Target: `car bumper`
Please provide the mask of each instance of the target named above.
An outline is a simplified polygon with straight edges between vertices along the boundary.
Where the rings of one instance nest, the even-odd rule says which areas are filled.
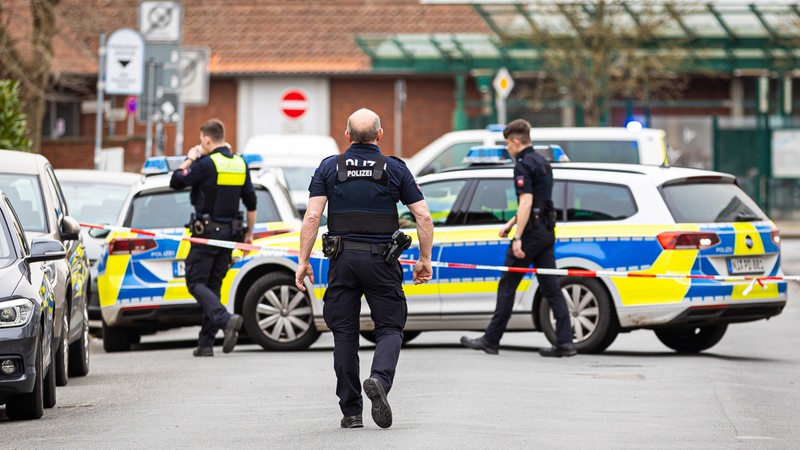
[[[7,360],[13,360],[17,365],[18,371],[10,375],[4,375],[0,372],[0,398],[15,394],[32,392],[35,380],[37,344],[37,328],[32,320],[28,325],[18,328],[0,328],[0,362]]]

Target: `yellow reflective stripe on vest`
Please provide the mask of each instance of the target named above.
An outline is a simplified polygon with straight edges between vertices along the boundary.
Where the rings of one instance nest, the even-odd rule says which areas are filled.
[[[232,158],[228,158],[220,153],[214,153],[209,156],[217,169],[217,184],[229,186],[242,186],[245,184],[247,167],[243,159],[239,156],[234,154]]]

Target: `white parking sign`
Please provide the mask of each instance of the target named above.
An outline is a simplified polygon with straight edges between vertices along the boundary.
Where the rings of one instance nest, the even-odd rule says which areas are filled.
[[[144,43],[140,34],[130,29],[120,29],[112,33],[107,43],[106,74],[106,93],[117,95],[141,95],[143,88]]]

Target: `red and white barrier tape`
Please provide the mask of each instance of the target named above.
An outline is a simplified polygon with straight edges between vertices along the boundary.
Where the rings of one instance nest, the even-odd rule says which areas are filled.
[[[743,292],[746,296],[757,282],[765,290],[767,286],[764,282],[785,280],[800,282],[800,276],[762,276],[732,275],[727,276],[630,272],[605,270],[526,268],[503,266],[441,262],[433,261],[432,267],[526,273],[561,276],[588,277],[617,277],[640,278],[683,279],[699,279],[725,281],[750,281],[750,286]],[[118,232],[124,232],[173,240],[184,241],[200,244],[260,253],[275,256],[299,256],[299,251],[228,241],[164,234],[136,228],[86,223],[80,223],[82,227],[101,229]],[[401,259],[400,263],[406,265],[414,265],[417,261]],[[321,252],[313,252],[311,257],[320,259],[325,257]]]

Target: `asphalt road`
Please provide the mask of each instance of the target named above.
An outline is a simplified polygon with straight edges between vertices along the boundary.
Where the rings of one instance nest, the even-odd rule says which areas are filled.
[[[364,429],[338,429],[339,414],[332,368],[332,338],[326,333],[308,352],[268,353],[253,345],[241,345],[231,354],[202,359],[190,356],[197,329],[188,328],[144,338],[136,352],[105,354],[99,340],[93,341],[91,374],[58,390],[58,404],[37,421],[9,422],[0,406],[0,448],[462,448],[759,448],[798,448],[800,444],[800,332],[800,285],[791,283],[789,304],[781,315],[768,321],[732,325],[722,342],[701,355],[677,355],[662,345],[650,331],[641,330],[621,335],[605,353],[564,359],[541,359],[536,350],[548,344],[541,333],[507,333],[497,357],[459,347],[460,332],[425,332],[402,351],[395,387],[389,396],[394,412],[394,425],[386,431],[375,426],[366,409]],[[784,267],[788,275],[800,275],[800,241],[784,241]],[[372,348],[365,340],[362,352],[362,376],[367,377]]]

